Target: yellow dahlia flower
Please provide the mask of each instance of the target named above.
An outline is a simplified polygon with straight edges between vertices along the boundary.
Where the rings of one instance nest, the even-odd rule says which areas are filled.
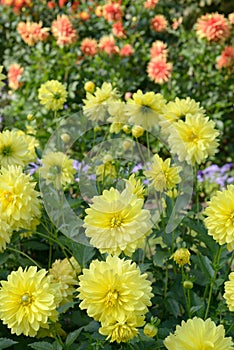
[[[157,126],[159,121],[159,117],[164,107],[166,102],[161,94],[152,92],[148,92],[144,93],[140,90],[133,94],[133,97],[128,99],[126,106],[126,113],[129,118],[130,123],[136,124],[142,126],[144,129],[149,130],[154,126]]]
[[[190,253],[188,249],[186,248],[180,248],[175,251],[175,252],[171,257],[178,265],[183,266],[186,264],[190,264]]]
[[[47,271],[43,269],[38,271],[36,266],[31,266],[24,270],[20,266],[17,271],[14,271],[8,276],[7,281],[1,281],[0,298],[0,318],[7,327],[11,329],[11,333],[18,335],[23,334],[27,336],[35,337],[40,327],[48,328],[48,323],[51,319],[54,323],[58,318],[56,296],[58,293],[57,289],[54,284],[50,284],[50,278],[46,276]]]
[[[113,319],[117,321],[124,320],[130,315],[143,316],[148,310],[148,306],[151,306],[150,298],[154,295],[151,292],[151,282],[147,280],[147,273],[141,274],[139,267],[137,267],[135,263],[129,260],[121,259],[116,256],[108,256],[106,261],[93,260],[88,269],[83,269],[83,275],[79,275],[80,285],[78,289],[79,294],[78,296],[81,301],[80,306],[81,309],[87,309],[87,314],[96,320],[106,324],[111,323]]]
[[[217,150],[218,143],[216,139],[219,133],[215,128],[215,123],[208,118],[203,116],[202,114],[198,114],[194,115],[188,114],[186,117],[185,121],[180,120],[176,123],[170,128],[170,133],[168,138],[168,142],[172,153],[177,154],[180,161],[187,161],[188,164],[199,164],[205,161],[207,157],[215,154]]]
[[[39,170],[41,177],[45,179],[47,184],[52,183],[55,188],[59,188],[64,185],[74,182],[74,175],[76,171],[73,165],[74,161],[67,156],[67,155],[62,152],[48,152],[41,160],[42,166]]]
[[[7,222],[11,227],[12,229],[17,230],[21,228],[31,228],[32,223],[34,219],[40,217],[40,202],[38,198],[39,192],[35,191],[35,182],[30,181],[31,179],[29,174],[27,175],[23,173],[21,167],[17,167],[12,165],[7,168],[2,168],[0,175],[0,213],[3,212]]]
[[[226,190],[221,191],[217,191],[216,195],[213,196],[208,204],[207,208],[205,209],[204,213],[207,217],[203,220],[208,230],[208,234],[210,235],[221,245],[227,243],[227,249],[231,252],[234,248],[234,185],[228,185]]]
[[[19,134],[18,131],[12,131],[6,130],[0,133],[0,164],[2,167],[6,167],[9,165],[19,165],[23,167],[27,164],[32,160],[31,154],[28,143],[24,135]]]
[[[204,114],[205,112],[203,108],[204,107],[200,107],[200,102],[196,102],[195,100],[188,97],[185,99],[180,99],[176,96],[175,101],[171,101],[167,103],[163,109],[162,114],[160,117],[160,121],[159,123],[162,129],[162,132],[168,134],[169,130],[169,128],[172,124],[180,119],[185,119],[186,115],[189,114],[193,115],[200,114]]]
[[[67,303],[72,302],[73,298],[73,294],[76,290],[74,286],[78,284],[78,280],[77,276],[81,271],[81,269],[78,263],[73,256],[69,260],[66,258],[62,260],[60,259],[55,260],[55,261],[52,265],[52,266],[49,270],[49,275],[53,277],[53,281],[60,284],[59,285],[60,291],[62,298],[60,305],[63,305]]]
[[[116,101],[110,102],[108,104],[108,111],[110,115],[110,116],[107,120],[107,121],[112,123],[110,128],[110,132],[113,133],[119,133],[124,125],[128,122],[128,118],[125,112],[125,102],[119,101],[120,100]]]
[[[12,235],[12,230],[8,223],[2,218],[0,218],[0,252],[4,252],[2,251],[5,250],[7,242],[8,243],[9,243]]]
[[[112,342],[116,341],[117,343],[126,342],[127,342],[132,339],[136,336],[138,335],[138,331],[137,327],[140,327],[144,325],[144,316],[135,315],[130,313],[130,314],[123,316],[125,315],[123,315],[117,318],[119,319],[114,319],[105,324],[105,323],[101,325],[103,326],[99,329],[99,333],[103,335],[107,336],[106,340],[110,340],[110,342]]]
[[[90,243],[101,251],[101,253],[106,253],[118,255],[123,251],[126,255],[131,256],[134,251],[139,247],[140,242],[142,247],[142,241],[150,231],[152,226],[150,219],[150,212],[142,208],[145,200],[138,198],[128,189],[126,189],[120,193],[118,190],[112,187],[110,190],[104,190],[102,195],[93,197],[93,204],[90,205],[90,208],[86,209],[86,216],[84,220],[85,234],[91,239]]]
[[[176,330],[174,334],[170,334],[164,341],[165,347],[169,350],[229,350],[233,349],[233,343],[231,337],[225,337],[225,330],[223,325],[216,326],[214,322],[210,318],[205,321],[197,317],[192,318],[194,319],[190,319],[186,322],[183,320],[181,326],[177,325]]]
[[[142,183],[140,179],[137,180],[135,177],[135,174],[133,174],[128,178],[130,179],[125,180],[126,189],[127,189],[134,194],[139,198],[144,199],[145,192],[145,188]]]
[[[50,80],[43,84],[42,84],[38,91],[38,97],[42,105],[45,105],[46,109],[54,111],[58,111],[59,109],[63,109],[63,106],[66,101],[67,97],[67,92],[65,87],[63,84],[56,80]]]
[[[22,130],[18,130],[17,133],[24,139],[28,146],[28,157],[30,162],[32,162],[36,160],[37,156],[35,150],[35,149],[39,147],[39,142],[34,136],[26,134]]]
[[[111,83],[104,82],[101,87],[102,88],[97,87],[93,95],[87,91],[86,98],[87,99],[83,99],[84,106],[83,107],[83,111],[84,113],[90,120],[95,121],[104,121],[105,119],[108,115],[108,108],[109,102],[115,101],[119,98],[119,94],[116,89],[112,87]]]
[[[234,311],[234,272],[231,272],[228,277],[229,279],[229,281],[226,281],[224,284],[224,288],[225,292],[223,296],[226,301],[228,308],[230,311]]]
[[[172,166],[170,165],[171,161],[170,157],[164,161],[163,160],[157,153],[153,157],[153,162],[151,168],[148,170],[144,171],[144,175],[152,182],[152,184],[156,190],[162,192],[165,190],[170,190],[176,186],[181,180],[179,173],[181,171],[181,167],[177,166]]]

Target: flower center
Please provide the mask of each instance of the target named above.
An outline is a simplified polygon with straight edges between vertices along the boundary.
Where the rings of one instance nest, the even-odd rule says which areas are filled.
[[[214,345],[213,342],[207,341],[206,340],[201,350],[210,350],[214,349]]]
[[[198,139],[197,135],[195,134],[191,131],[188,137],[188,141],[192,142],[196,142]]]
[[[32,299],[30,295],[28,294],[30,293],[26,293],[22,295],[21,298],[21,303],[25,306],[31,303],[32,301]]]
[[[117,290],[110,290],[107,294],[105,298],[105,302],[108,307],[112,307],[115,306],[118,300],[118,298],[119,294]]]
[[[111,218],[110,223],[110,227],[113,228],[120,227],[122,225],[123,221],[123,219],[119,216],[115,216]]]
[[[2,156],[7,157],[11,155],[12,154],[12,150],[11,146],[8,146],[6,145],[2,147],[1,152]]]
[[[147,113],[151,112],[151,108],[147,105],[142,105],[141,108],[141,112],[144,114],[149,114]]]
[[[13,196],[11,192],[7,191],[3,191],[3,193],[1,193],[0,198],[3,205],[3,207],[7,207],[11,202],[12,204],[13,198]]]
[[[54,93],[54,97],[57,101],[58,100],[61,98],[61,95],[58,93]]]

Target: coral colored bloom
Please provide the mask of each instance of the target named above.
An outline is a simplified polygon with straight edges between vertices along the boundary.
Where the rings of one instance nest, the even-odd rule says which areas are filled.
[[[234,65],[234,46],[226,46],[223,50],[220,57],[217,60],[216,65],[218,69],[233,67]]]
[[[59,7],[62,8],[67,2],[67,0],[59,0]]]
[[[63,305],[65,304],[73,301],[73,294],[76,290],[75,286],[78,285],[78,279],[77,275],[81,273],[81,269],[78,263],[73,256],[69,259],[66,258],[62,260],[60,259],[55,260],[55,261],[52,265],[52,266],[49,270],[49,276],[53,277],[52,281],[59,284],[60,293],[62,298],[62,299],[59,305]]]
[[[91,120],[96,121],[104,121],[108,114],[108,107],[109,102],[111,102],[115,101],[119,98],[119,94],[117,90],[115,90],[117,89],[112,87],[111,83],[104,82],[101,87],[102,88],[97,87],[94,93],[94,94],[87,92],[86,97],[83,101],[84,104],[83,109],[84,114]]]
[[[119,54],[121,57],[127,57],[133,55],[134,51],[133,47],[129,44],[126,44],[120,49]]]
[[[164,107],[166,102],[161,94],[152,92],[153,91],[144,93],[139,89],[132,97],[127,100],[126,109],[126,113],[129,117],[129,122],[135,124],[142,126],[144,129],[148,130],[152,128],[153,126],[157,126],[159,121],[159,117]]]
[[[49,34],[49,32],[48,34],[49,28],[42,28],[42,22],[37,23],[28,21],[26,22],[20,22],[17,26],[17,30],[21,36],[22,39],[30,46],[34,46],[37,42],[46,40]]]
[[[31,181],[30,175],[24,174],[21,167],[12,165],[7,168],[1,168],[0,179],[0,217],[4,214],[4,218],[11,227],[13,229],[17,230],[21,228],[30,228],[32,223],[34,219],[40,217],[40,209],[39,192],[35,191],[35,183]]]
[[[221,191],[217,191],[216,195],[212,196],[210,202],[208,202],[208,205],[204,212],[207,217],[203,220],[208,230],[208,234],[212,236],[220,245],[227,244],[227,249],[231,252],[234,248],[234,222],[233,218],[234,210],[234,185],[228,185],[226,190]]]
[[[24,270],[20,266],[17,271],[14,271],[8,276],[7,281],[1,281],[2,286],[0,290],[0,318],[7,327],[11,329],[11,333],[18,335],[23,334],[31,337],[35,337],[40,327],[44,328],[48,328],[48,324],[49,320],[56,321],[58,318],[58,313],[56,310],[58,297],[55,296],[58,294],[57,287],[51,283],[51,278],[46,276],[47,272],[44,268],[38,271],[36,266],[31,266]]]
[[[207,117],[201,114],[192,115],[188,114],[185,119],[185,121],[179,120],[178,122],[174,123],[170,130],[170,134],[168,138],[169,146],[173,154],[177,154],[180,161],[187,161],[188,164],[200,164],[206,160],[208,156],[214,155],[217,151],[218,144],[217,139],[219,133],[215,128],[215,123]]]
[[[121,20],[121,19],[123,15],[121,7],[119,3],[114,2],[110,2],[110,3],[105,4],[102,9],[102,14],[105,19],[110,22],[111,21],[117,21]]]
[[[153,31],[157,32],[161,32],[165,31],[168,25],[168,23],[166,19],[163,15],[156,15],[151,21],[151,27]]]
[[[64,104],[66,101],[67,96],[67,92],[63,84],[56,80],[50,80],[45,83],[41,85],[38,91],[38,97],[42,105],[45,105],[46,109],[54,111],[56,111],[63,108]]]
[[[51,9],[52,9],[56,8],[56,4],[55,1],[48,1],[47,4],[48,8]]]
[[[11,89],[16,90],[23,84],[21,82],[20,84],[20,79],[23,73],[24,69],[23,67],[22,67],[18,64],[13,64],[9,66],[7,77],[8,77],[8,84]]]
[[[114,319],[118,322],[122,319],[127,319],[128,315],[133,315],[140,316],[145,314],[148,310],[148,306],[152,306],[150,300],[153,295],[151,292],[151,282],[147,280],[147,273],[141,274],[139,267],[137,267],[135,263],[130,260],[121,259],[115,256],[108,256],[105,261],[93,260],[88,269],[83,269],[83,275],[79,276],[80,283],[78,290],[79,294],[78,296],[81,301],[80,306],[79,304],[81,310],[86,309],[89,316],[105,324],[112,323]]]
[[[182,320],[181,326],[177,325],[174,334],[170,334],[164,341],[165,349],[172,350],[196,350],[200,349],[215,350],[230,350],[234,349],[232,339],[231,337],[225,337],[225,330],[223,325],[216,326],[216,325],[210,318],[205,320],[197,317],[192,318],[194,319],[188,319],[186,322]]]
[[[55,188],[59,188],[64,185],[74,182],[74,175],[76,171],[73,165],[74,161],[67,156],[67,155],[62,152],[49,152],[41,158],[42,167],[38,170],[42,178],[46,179],[46,183],[52,183]]]
[[[224,283],[224,290],[225,292],[223,296],[226,301],[227,305],[229,310],[233,312],[234,310],[234,272],[231,272],[228,277],[230,279]]]
[[[132,192],[130,187],[128,187],[121,193],[112,187],[110,190],[104,190],[102,196],[96,196],[92,199],[93,203],[86,211],[86,216],[84,220],[85,234],[91,239],[90,243],[97,248],[103,253],[106,252],[112,254],[118,255],[123,251],[126,255],[131,256],[134,251],[144,243],[146,235],[148,235],[151,230],[152,225],[150,219],[150,212],[142,208],[144,200],[139,198]]]
[[[175,19],[173,20],[172,27],[173,30],[177,30],[178,28],[181,24],[183,20],[183,18],[181,17],[177,19]]]
[[[147,9],[154,9],[156,6],[158,2],[158,0],[146,0],[144,3],[144,7]]]
[[[12,6],[13,6],[13,9],[16,14],[20,13],[19,12],[22,8],[22,7],[26,6],[30,6],[32,4],[30,0],[1,0],[1,5]]]
[[[104,52],[110,56],[119,52],[119,48],[115,45],[115,40],[113,36],[111,35],[106,35],[102,37],[101,36],[99,43],[99,49]]]
[[[158,84],[162,84],[166,82],[170,79],[172,70],[172,63],[166,62],[167,61],[163,58],[159,57],[158,58],[154,58],[150,60],[147,66],[147,70],[148,76],[151,80]]]
[[[196,32],[198,37],[202,39],[204,38],[209,41],[212,42],[217,42],[222,41],[228,38],[229,38],[231,32],[230,31],[230,25],[227,19],[223,15],[216,12],[217,13],[209,13],[200,17],[197,21],[195,27]]]
[[[159,57],[166,60],[167,56],[167,44],[159,40],[156,40],[156,41],[152,43],[152,45],[150,49],[150,53],[152,60],[153,58],[157,58]]]
[[[97,41],[94,39],[86,38],[82,40],[80,48],[83,54],[89,56],[93,56],[97,54],[98,48]]]
[[[162,192],[165,190],[170,190],[176,186],[181,180],[179,173],[181,171],[181,167],[171,166],[171,159],[167,158],[164,162],[163,159],[157,154],[153,156],[153,162],[149,170],[146,170],[144,173],[147,178],[152,182],[152,184],[156,190]]]
[[[121,39],[126,37],[126,33],[123,27],[123,25],[121,21],[119,21],[114,23],[113,23],[112,27],[112,31],[113,35]]]
[[[77,38],[77,34],[75,29],[73,27],[68,17],[68,16],[64,15],[58,15],[56,21],[55,19],[52,23],[51,29],[53,34],[56,39],[57,44],[60,46],[67,45],[71,44],[75,42]]]

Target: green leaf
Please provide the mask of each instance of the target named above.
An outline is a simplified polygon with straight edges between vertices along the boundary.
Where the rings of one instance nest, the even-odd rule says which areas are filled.
[[[198,254],[198,255],[193,257],[194,262],[196,262],[199,266],[201,270],[204,274],[209,280],[213,278],[214,274],[214,269],[213,269],[211,260],[206,256],[201,255],[203,254]]]
[[[77,338],[80,334],[83,329],[83,327],[80,328],[68,334],[66,341],[66,344],[68,347],[74,343]]]
[[[4,349],[9,347],[13,345],[13,344],[17,344],[18,342],[12,340],[7,338],[0,338],[0,349]]]
[[[42,341],[43,342],[37,342],[27,345],[30,347],[36,350],[54,350],[54,348],[51,343],[46,342]]]

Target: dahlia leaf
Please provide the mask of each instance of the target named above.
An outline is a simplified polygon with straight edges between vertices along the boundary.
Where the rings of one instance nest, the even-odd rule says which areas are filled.
[[[17,344],[18,342],[12,340],[7,338],[0,338],[0,349],[4,349],[9,347],[13,345],[13,344]]]

